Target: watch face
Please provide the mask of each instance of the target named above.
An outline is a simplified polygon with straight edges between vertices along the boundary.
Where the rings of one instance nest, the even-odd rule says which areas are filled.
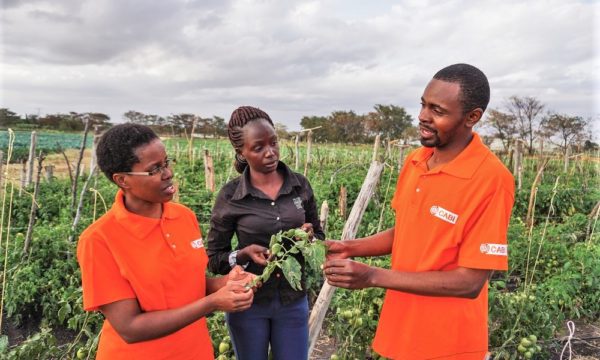
[[[233,267],[237,264],[237,252],[238,252],[237,250],[230,253],[228,258],[230,266]]]

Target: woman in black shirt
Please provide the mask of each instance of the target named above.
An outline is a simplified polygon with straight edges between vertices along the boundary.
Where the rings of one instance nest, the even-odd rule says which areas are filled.
[[[233,112],[228,125],[228,134],[235,151],[235,168],[242,175],[224,185],[217,198],[212,212],[207,251],[209,258],[209,269],[215,273],[226,274],[237,264],[244,266],[246,270],[255,274],[261,274],[267,262],[269,241],[272,234],[294,228],[301,228],[318,239],[324,239],[324,234],[320,226],[314,194],[308,180],[302,175],[292,172],[279,158],[279,148],[274,126],[268,114],[254,107],[243,106]],[[305,276],[303,271],[301,292],[294,290],[282,274],[280,269],[276,269],[255,295],[252,307],[244,312],[228,313],[226,317],[237,360],[267,360],[269,344],[275,359],[304,360],[308,357],[308,307],[305,284]],[[234,233],[238,242],[236,250],[232,251],[232,239]],[[304,260],[299,254],[297,258],[304,267]]]

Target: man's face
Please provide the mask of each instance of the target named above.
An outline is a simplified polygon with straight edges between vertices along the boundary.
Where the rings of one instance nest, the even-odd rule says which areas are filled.
[[[434,147],[442,149],[455,144],[458,140],[462,140],[471,135],[471,127],[466,126],[467,116],[464,115],[462,105],[459,100],[461,91],[459,83],[448,82],[434,79],[429,82],[421,98],[421,109],[418,117],[419,121],[420,141],[423,146],[430,147]]]

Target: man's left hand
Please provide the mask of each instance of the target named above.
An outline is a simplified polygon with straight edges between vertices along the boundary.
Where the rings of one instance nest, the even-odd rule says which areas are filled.
[[[326,261],[324,268],[324,272],[329,284],[333,286],[350,289],[361,289],[372,286],[371,279],[374,269],[368,265],[348,259],[334,259]]]

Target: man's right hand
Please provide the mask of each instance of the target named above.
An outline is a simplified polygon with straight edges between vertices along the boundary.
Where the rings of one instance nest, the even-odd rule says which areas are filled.
[[[341,259],[345,259],[350,257],[348,250],[349,250],[346,242],[342,240],[326,240],[325,243],[327,250],[326,259],[328,260]]]
[[[262,246],[256,244],[252,244],[238,251],[237,258],[239,264],[244,264],[250,261],[263,266],[267,266],[267,260],[269,257],[269,250]]]

